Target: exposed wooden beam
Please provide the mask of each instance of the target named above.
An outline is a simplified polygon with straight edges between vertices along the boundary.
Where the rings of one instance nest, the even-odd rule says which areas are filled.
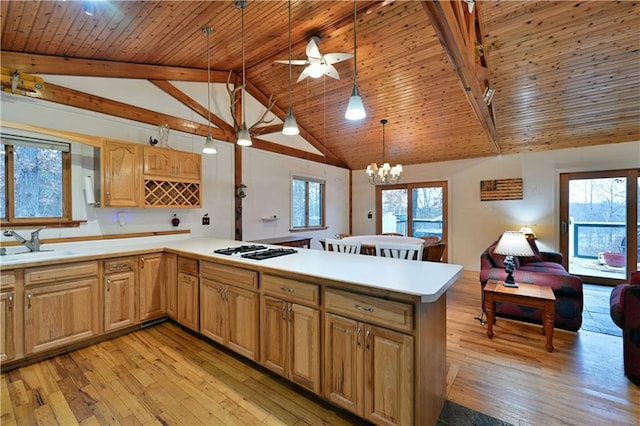
[[[189,81],[207,82],[207,70],[121,62],[71,58],[65,57],[12,52],[2,50],[0,54],[0,59],[4,67],[7,67],[28,73],[111,78],[120,78]],[[227,76],[227,71],[211,70],[211,83],[225,83]]]
[[[488,79],[485,71],[480,77],[476,71],[477,66],[473,58],[473,46],[474,38],[470,38],[471,29],[462,27],[459,19],[460,13],[456,14],[454,7],[460,7],[460,2],[455,2],[435,0],[433,1],[422,1],[423,8],[427,14],[438,37],[455,71],[472,108],[496,153],[501,155],[501,148],[499,142],[499,135],[494,120],[492,111],[484,100],[484,94],[480,81]],[[477,2],[475,8],[480,6]]]
[[[282,145],[264,140],[259,138],[252,138],[252,147],[266,151],[303,159],[320,163],[324,163],[338,167],[346,167],[338,160],[334,159],[302,150],[290,147],[286,147]]]
[[[169,82],[164,80],[149,80],[155,85],[177,100],[185,105],[201,116],[205,119],[210,118],[213,124],[228,134],[228,140],[232,139],[235,132],[232,126],[225,122],[225,121],[215,114],[210,114],[210,112],[199,103],[194,100]]]

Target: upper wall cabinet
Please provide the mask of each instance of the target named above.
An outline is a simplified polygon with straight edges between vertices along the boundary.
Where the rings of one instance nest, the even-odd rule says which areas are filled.
[[[103,205],[107,207],[137,207],[160,208],[164,207],[181,208],[201,207],[201,154],[147,146],[104,139],[102,153],[103,187]]]

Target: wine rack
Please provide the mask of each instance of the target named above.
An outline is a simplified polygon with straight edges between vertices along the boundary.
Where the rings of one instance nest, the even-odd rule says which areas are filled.
[[[179,182],[175,182],[163,180],[145,180],[144,207],[201,207],[200,187],[200,183]]]

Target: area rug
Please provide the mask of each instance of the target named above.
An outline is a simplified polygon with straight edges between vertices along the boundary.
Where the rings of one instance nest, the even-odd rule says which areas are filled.
[[[453,402],[447,400],[440,414],[440,417],[436,425],[439,426],[511,426],[511,424],[462,406]]]
[[[614,324],[611,318],[609,310],[609,298],[613,287],[593,284],[583,284],[583,298],[584,302],[583,313],[583,321],[581,329],[588,331],[622,337],[622,330]]]

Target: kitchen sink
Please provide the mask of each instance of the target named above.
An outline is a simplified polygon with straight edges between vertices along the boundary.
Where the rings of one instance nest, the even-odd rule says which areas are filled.
[[[70,250],[42,250],[37,252],[26,251],[15,253],[9,253],[4,255],[0,255],[0,263],[16,262],[27,261],[34,261],[45,260],[55,258],[63,258],[68,256],[80,254],[78,252]]]

